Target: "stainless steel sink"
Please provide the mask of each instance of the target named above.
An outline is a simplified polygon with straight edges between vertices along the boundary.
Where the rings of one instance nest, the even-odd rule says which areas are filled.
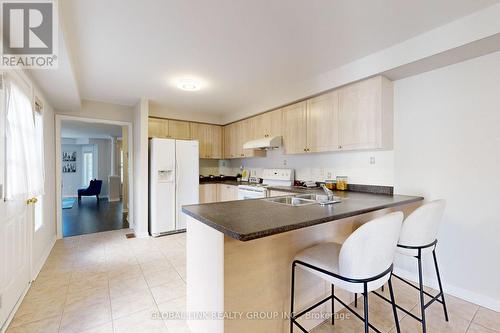
[[[295,197],[308,200],[313,200],[319,204],[322,205],[327,205],[341,202],[341,198],[336,196],[331,200],[329,200],[327,195],[319,194],[302,194]]]
[[[277,197],[265,199],[265,200],[276,203],[291,206],[298,206],[311,205],[316,203],[316,201],[308,199],[301,198],[293,196],[287,196],[285,197]]]

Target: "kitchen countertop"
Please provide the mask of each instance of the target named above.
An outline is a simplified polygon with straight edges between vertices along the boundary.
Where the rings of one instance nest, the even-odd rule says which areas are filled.
[[[342,198],[342,202],[326,206],[321,206],[317,204],[294,207],[267,201],[266,199],[255,199],[182,206],[182,211],[188,215],[236,240],[247,241],[328,222],[387,208],[403,205],[424,200],[417,196],[393,195],[336,191],[335,195]],[[311,190],[305,189],[306,193],[311,193]],[[294,187],[288,187],[285,192]]]

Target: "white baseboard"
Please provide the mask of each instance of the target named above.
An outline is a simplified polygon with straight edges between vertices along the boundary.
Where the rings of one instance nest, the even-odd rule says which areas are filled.
[[[34,281],[40,272],[49,256],[53,247],[54,246],[57,239],[58,238],[55,234],[53,238],[50,242],[44,251],[40,261],[36,264],[34,265],[32,275],[32,281]]]
[[[500,312],[500,301],[492,298],[488,296],[479,294],[469,290],[454,286],[449,284],[443,283],[443,289],[445,293],[492,310]],[[417,274],[395,267],[394,270],[395,274],[401,277],[416,283],[418,283],[418,279]],[[424,285],[431,288],[438,290],[439,288],[438,284],[436,279],[427,279],[424,275]]]

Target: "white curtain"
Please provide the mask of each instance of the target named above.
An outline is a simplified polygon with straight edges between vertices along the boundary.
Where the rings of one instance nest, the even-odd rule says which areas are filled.
[[[6,92],[6,112],[6,200],[24,200],[41,195],[44,191],[43,148],[43,141],[41,115],[34,113],[31,101],[27,94],[22,90],[13,82],[8,82]]]

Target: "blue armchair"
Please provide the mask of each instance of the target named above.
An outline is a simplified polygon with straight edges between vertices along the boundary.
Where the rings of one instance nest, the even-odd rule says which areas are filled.
[[[95,180],[91,180],[89,186],[85,189],[78,189],[78,200],[80,203],[82,195],[83,196],[93,196],[95,195],[97,199],[97,203],[99,203],[99,196],[101,191],[102,183],[104,181],[93,179]]]

